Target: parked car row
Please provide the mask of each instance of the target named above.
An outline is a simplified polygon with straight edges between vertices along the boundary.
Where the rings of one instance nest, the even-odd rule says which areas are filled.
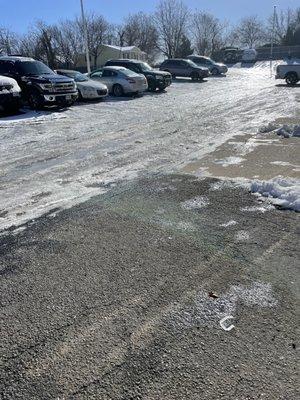
[[[100,99],[110,94],[118,97],[127,94],[138,94],[147,91],[162,91],[172,84],[172,77],[180,76],[189,77],[194,80],[202,80],[212,74],[227,73],[227,66],[218,64],[207,58],[198,56],[191,56],[186,59],[172,59],[166,60],[161,64],[159,69],[154,69],[148,64],[139,60],[121,59],[107,61],[103,68],[97,69],[88,74],[83,74],[74,70],[60,69],[53,71],[43,63],[32,58],[17,56],[1,56],[0,61],[0,108],[11,111],[17,110],[21,103],[21,98],[26,101],[32,109],[39,109],[49,105],[64,107],[70,106],[77,100]]]

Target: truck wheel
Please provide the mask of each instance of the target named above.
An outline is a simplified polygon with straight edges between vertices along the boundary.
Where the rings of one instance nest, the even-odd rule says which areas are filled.
[[[36,90],[31,90],[28,95],[28,101],[30,108],[34,110],[38,110],[42,108],[43,106],[43,101],[42,97],[38,91]]]
[[[219,70],[217,68],[213,68],[211,71],[211,74],[215,76],[218,75],[219,75]]]
[[[296,72],[289,72],[286,76],[286,82],[289,86],[293,86],[297,84],[298,80],[299,82],[298,76]]]
[[[115,84],[112,89],[112,92],[115,97],[121,97],[124,93],[123,87],[119,84]]]

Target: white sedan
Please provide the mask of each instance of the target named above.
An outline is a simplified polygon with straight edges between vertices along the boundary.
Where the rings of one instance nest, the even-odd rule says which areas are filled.
[[[104,97],[108,95],[108,89],[106,85],[102,83],[93,81],[87,76],[77,71],[71,70],[63,70],[61,69],[56,71],[57,74],[67,76],[75,80],[77,87],[79,95],[79,100],[88,99],[99,99]]]
[[[118,66],[108,66],[91,72],[88,76],[92,79],[98,82],[104,83],[108,88],[109,92],[118,97],[127,94],[132,94],[141,93],[147,90],[148,86],[147,81],[144,75],[138,74],[124,67]]]

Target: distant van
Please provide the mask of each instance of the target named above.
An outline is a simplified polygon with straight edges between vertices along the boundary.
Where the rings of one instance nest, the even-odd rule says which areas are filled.
[[[243,52],[242,57],[242,61],[245,62],[252,62],[256,61],[257,57],[257,53],[255,49],[245,49]]]

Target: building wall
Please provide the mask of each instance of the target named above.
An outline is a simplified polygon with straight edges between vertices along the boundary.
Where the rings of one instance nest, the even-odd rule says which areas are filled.
[[[96,67],[95,65],[93,56],[91,56],[91,69],[101,68],[108,60],[113,59],[125,58],[146,61],[147,57],[146,53],[142,52],[140,49],[136,48],[130,51],[122,51],[103,45],[100,55],[98,57]],[[85,54],[79,56],[79,60],[77,64],[76,69],[82,72],[86,72],[86,61]]]

